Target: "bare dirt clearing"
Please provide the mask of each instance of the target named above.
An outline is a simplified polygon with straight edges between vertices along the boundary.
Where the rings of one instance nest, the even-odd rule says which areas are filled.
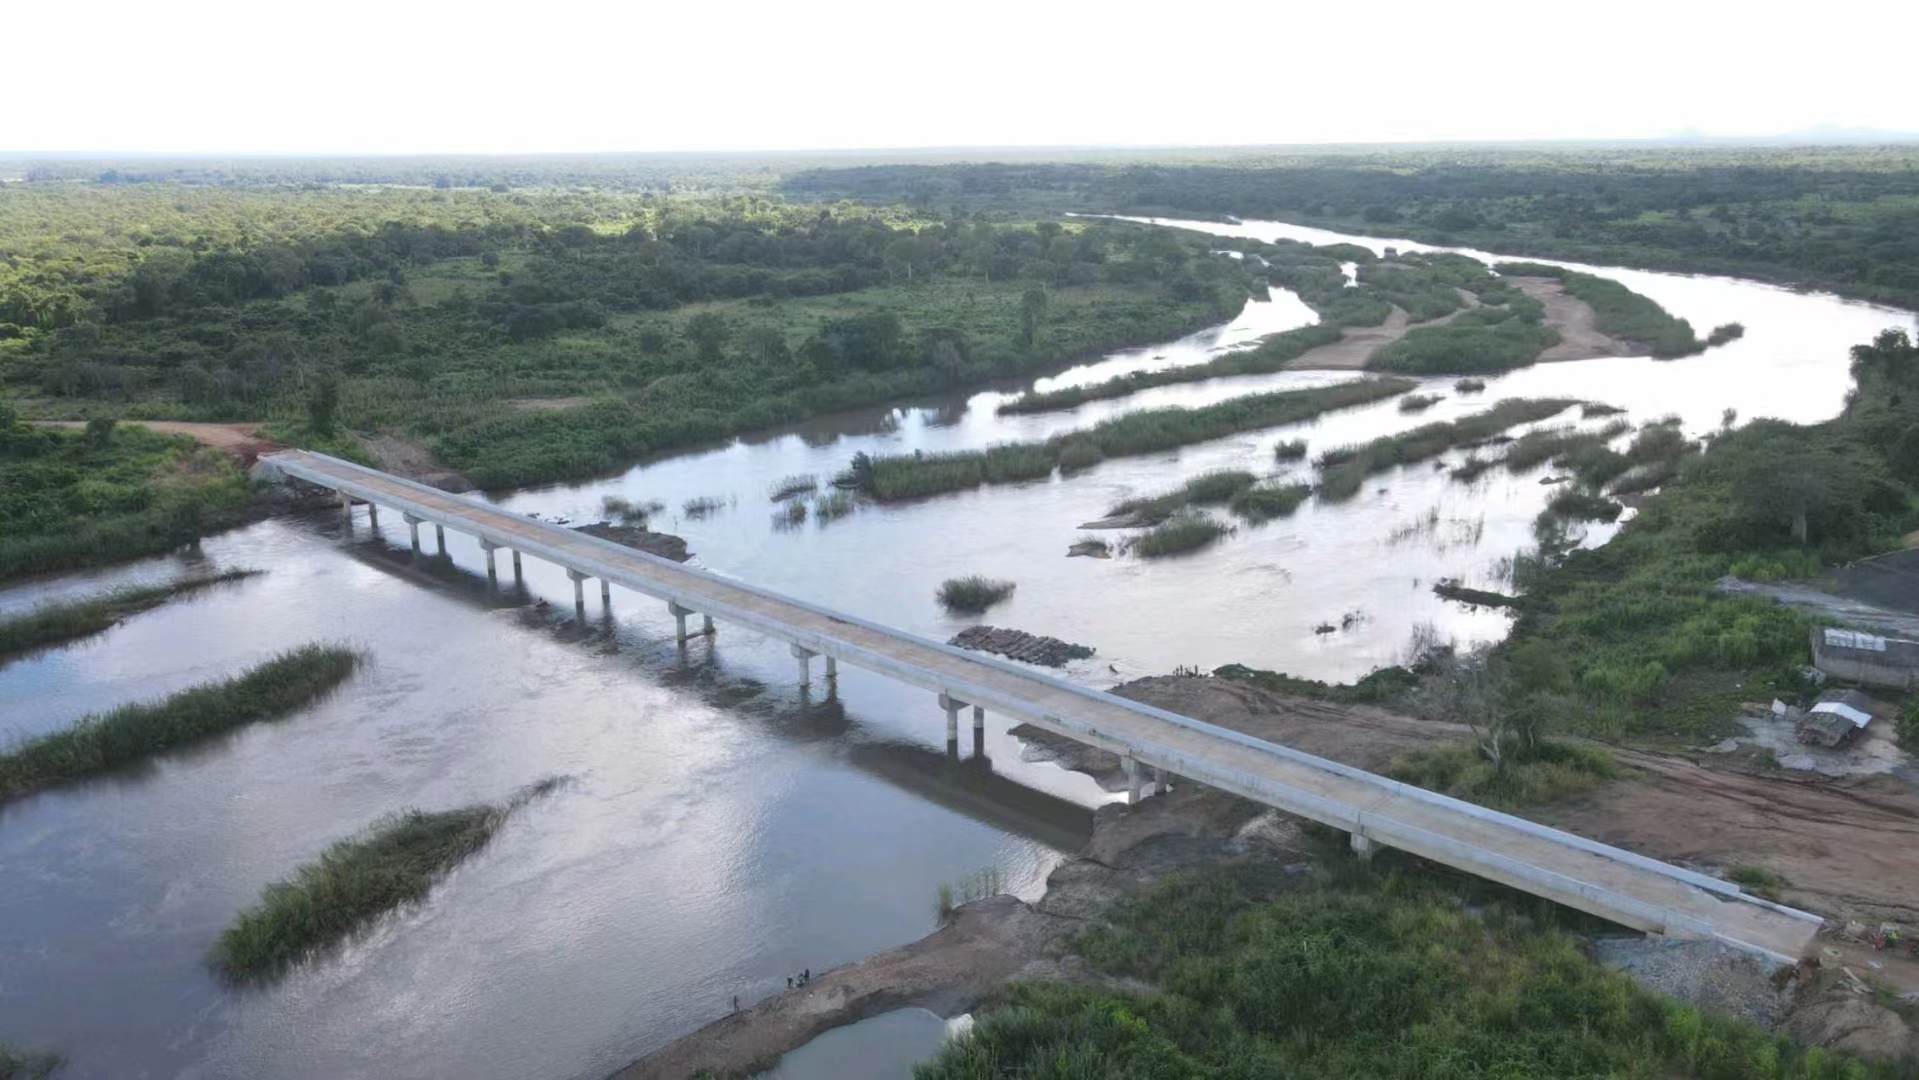
[[[1648,348],[1614,338],[1598,330],[1594,311],[1588,303],[1566,293],[1561,282],[1554,278],[1516,276],[1505,279],[1529,296],[1541,302],[1545,308],[1544,321],[1561,335],[1561,342],[1541,353],[1539,362],[1570,361],[1602,357],[1646,355]]]
[[[258,431],[258,422],[226,423],[138,420],[127,420],[120,423],[140,426],[159,433],[187,436],[203,444],[226,452],[241,460],[243,464],[249,464],[261,454],[280,448],[279,444],[261,436]],[[71,429],[84,429],[85,421],[38,421],[43,426]]]

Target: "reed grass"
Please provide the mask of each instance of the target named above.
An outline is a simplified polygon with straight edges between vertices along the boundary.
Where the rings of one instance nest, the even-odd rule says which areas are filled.
[[[1397,410],[1402,413],[1413,413],[1425,411],[1444,399],[1439,395],[1409,394],[1398,401]]]
[[[1470,377],[1457,379],[1453,385],[1456,392],[1462,394],[1467,394],[1483,392],[1487,385],[1484,379]]]
[[[250,723],[279,717],[312,703],[342,683],[360,663],[360,654],[344,647],[312,644],[283,653],[235,677],[182,690],[159,701],[136,703],[84,718],[68,728],[24,740],[0,757],[0,802],[56,785],[113,770]]]
[[[769,493],[771,500],[776,502],[816,491],[820,485],[817,476],[812,474],[795,474],[777,481],[771,488]]]
[[[557,777],[527,787],[503,804],[483,804],[436,812],[409,810],[381,819],[362,834],[333,843],[315,861],[299,868],[291,878],[266,886],[256,907],[239,914],[212,945],[208,957],[210,967],[230,981],[247,984],[265,981],[333,945],[393,909],[422,900],[451,869],[484,847],[516,809],[559,786]]]
[[[682,505],[682,512],[688,519],[699,520],[725,509],[731,505],[730,500],[715,496],[703,496],[687,500]]]
[[[191,593],[256,575],[262,571],[236,568],[216,574],[192,576],[158,586],[129,586],[75,600],[51,602],[33,609],[21,615],[0,619],[0,658],[69,642],[105,631],[125,619]]]
[[[822,495],[816,496],[812,503],[812,512],[815,520],[823,524],[838,520],[853,513],[857,505],[857,499],[848,491],[835,491]]]
[[[1263,484],[1249,487],[1239,492],[1228,505],[1232,513],[1252,523],[1260,523],[1291,515],[1312,493],[1312,486],[1305,483]]]
[[[1231,528],[1201,511],[1181,511],[1132,540],[1128,549],[1144,558],[1156,558],[1193,551],[1205,547],[1231,532]]]
[[[1569,399],[1507,399],[1489,409],[1453,421],[1428,424],[1403,433],[1380,437],[1362,446],[1337,448],[1324,453],[1319,460],[1322,476],[1318,491],[1322,498],[1337,501],[1355,496],[1368,475],[1399,466],[1431,459],[1457,446],[1482,440],[1519,425],[1546,419],[1578,403]]]
[[[1302,460],[1307,456],[1307,444],[1305,440],[1290,440],[1277,443],[1274,448],[1274,458],[1280,462],[1286,462]]]
[[[1016,583],[975,574],[946,580],[937,591],[938,601],[950,611],[965,613],[978,613],[1009,598],[1016,589]]]

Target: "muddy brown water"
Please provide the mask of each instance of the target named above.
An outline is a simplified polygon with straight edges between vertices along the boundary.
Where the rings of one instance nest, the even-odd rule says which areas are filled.
[[[991,716],[981,761],[948,761],[941,714],[930,696],[846,667],[835,698],[799,695],[785,646],[732,627],[679,652],[663,605],[616,589],[610,620],[590,598],[587,626],[569,622],[571,585],[561,570],[527,559],[527,593],[487,593],[478,545],[451,535],[451,563],[412,560],[397,514],[372,532],[362,509],[349,536],[334,515],[276,519],[206,541],[201,552],[0,589],[0,612],[121,582],[164,579],[203,566],[255,566],[269,573],[146,613],[85,644],[0,665],[0,733],[45,732],[94,711],[201,682],[314,638],[352,641],[374,657],[368,669],[319,706],[124,774],[0,806],[0,1039],[66,1052],[77,1077],[597,1077],[811,968],[817,971],[920,936],[933,927],[936,887],[990,868],[1027,897],[1089,828],[1089,808],[1108,798],[1086,777],[1033,761]],[[1115,502],[1221,466],[1304,477],[1305,466],[1275,466],[1273,443],[1305,437],[1312,452],[1480,409],[1504,397],[1558,395],[1608,400],[1641,421],[1677,412],[1692,435],[1718,427],[1722,410],[1807,421],[1836,414],[1847,387],[1847,349],[1910,314],[1728,279],[1591,268],[1653,297],[1703,330],[1736,319],[1746,338],[1686,361],[1615,358],[1540,366],[1488,380],[1487,392],[1461,398],[1444,378],[1430,381],[1445,401],[1414,417],[1389,402],[1167,453],[1107,462],[1079,476],[860,509],[838,521],[777,528],[767,491],[788,474],[833,475],[857,452],[942,451],[1044,436],[1148,405],[1208,403],[1251,391],[1323,384],[1352,373],[1294,372],[1167,387],[1054,415],[997,417],[1009,388],[835,416],[638,467],[613,478],[499,496],[512,509],[588,522],[606,494],[669,504],[655,525],[687,537],[697,565],[944,640],[970,623],[941,613],[932,594],[943,578],[973,572],[1016,579],[1018,591],[983,620],[1097,647],[1067,674],[1096,687],[1179,666],[1241,662],[1343,680],[1398,657],[1416,628],[1468,642],[1498,638],[1507,619],[1438,601],[1429,586],[1443,576],[1497,589],[1501,561],[1531,542],[1532,521],[1554,489],[1496,469],[1468,488],[1424,464],[1375,477],[1359,498],[1235,533],[1207,551],[1166,561],[1066,559],[1076,529]],[[386,812],[493,800],[551,774],[573,781],[527,809],[428,898],[264,990],[225,990],[201,964],[207,944],[265,885]],[[1040,389],[1194,361],[1313,318],[1283,291],[1221,327],[1035,380]],[[1422,248],[1250,221],[1211,232]],[[924,1023],[866,1027],[875,1048],[928,1041]],[[677,508],[702,496],[728,505],[696,520]]]

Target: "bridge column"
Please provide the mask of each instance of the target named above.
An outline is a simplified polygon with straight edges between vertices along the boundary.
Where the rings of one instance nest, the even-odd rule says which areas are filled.
[[[1138,760],[1130,754],[1123,758],[1123,764],[1127,789],[1129,806],[1137,805],[1141,797],[1141,773]]]
[[[342,514],[343,519],[350,525],[352,516],[352,498],[343,491],[339,495]]]
[[[703,614],[702,634],[709,637],[716,636],[717,630],[711,614]],[[826,661],[828,674],[831,678],[833,661],[830,657]]]
[[[610,591],[610,582],[603,578],[600,583],[600,590],[603,607],[610,609],[611,598]]]
[[[824,662],[824,669],[826,678],[831,682],[836,681],[837,677],[837,661],[832,655],[826,655]]]
[[[797,659],[799,667],[799,684],[802,690],[810,688],[810,661],[817,653],[794,643],[790,648],[791,654]]]
[[[497,569],[495,551],[499,545],[487,540],[482,539],[480,542],[485,556],[488,581],[490,586],[497,585]]]
[[[1154,794],[1159,795],[1167,794],[1170,790],[1170,785],[1165,770],[1154,766],[1153,773]]]
[[[984,758],[984,724],[985,710],[976,704],[973,708],[973,758]]]
[[[677,625],[677,642],[684,645],[687,640],[686,618],[695,613],[690,609],[684,608],[675,602],[669,601],[667,606],[669,613],[675,617]]]
[[[371,529],[378,531],[377,504],[370,501],[367,503],[369,511],[369,522]]]
[[[953,698],[945,692],[940,692],[938,702],[946,714],[946,730],[948,754],[953,757],[958,757],[959,712],[968,704]]]
[[[1357,857],[1363,861],[1371,861],[1375,848],[1374,842],[1362,832],[1356,831],[1350,834],[1350,846]]]
[[[439,555],[444,556],[447,554],[446,547],[446,537],[444,525],[436,523],[435,527],[437,547]]]
[[[413,554],[417,556],[421,553],[420,526],[422,519],[410,514],[403,513],[403,519],[410,529],[410,541]]]
[[[566,572],[574,587],[576,614],[583,617],[585,608],[584,591],[584,581],[590,576],[580,571],[568,568]]]
[[[523,585],[523,575],[521,553],[516,549],[511,552],[511,561],[515,583],[517,585]]]

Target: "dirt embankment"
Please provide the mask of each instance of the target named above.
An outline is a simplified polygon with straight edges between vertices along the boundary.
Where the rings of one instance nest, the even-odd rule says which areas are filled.
[[[1045,897],[1034,905],[1003,895],[960,906],[952,920],[922,940],[816,976],[808,984],[781,992],[703,1027],[615,1073],[614,1080],[675,1080],[704,1072],[725,1076],[766,1069],[782,1055],[827,1030],[899,1008],[921,1007],[947,1017],[972,1010],[997,986],[1011,979],[1053,979],[1143,989],[1090,972],[1064,949],[1066,939],[1099,909],[1124,892],[1176,870],[1201,866],[1252,852],[1288,858],[1299,849],[1299,837],[1252,804],[1218,793],[1188,789],[1129,808],[1112,805],[1099,810],[1088,851],[1052,872]]]
[[[1563,284],[1555,278],[1515,276],[1505,279],[1528,296],[1541,302],[1545,309],[1543,320],[1560,334],[1561,342],[1542,353],[1538,359],[1542,362],[1566,361],[1615,356],[1647,355],[1651,350],[1649,346],[1617,339],[1600,331],[1596,325],[1596,314],[1588,303],[1565,292]]]

